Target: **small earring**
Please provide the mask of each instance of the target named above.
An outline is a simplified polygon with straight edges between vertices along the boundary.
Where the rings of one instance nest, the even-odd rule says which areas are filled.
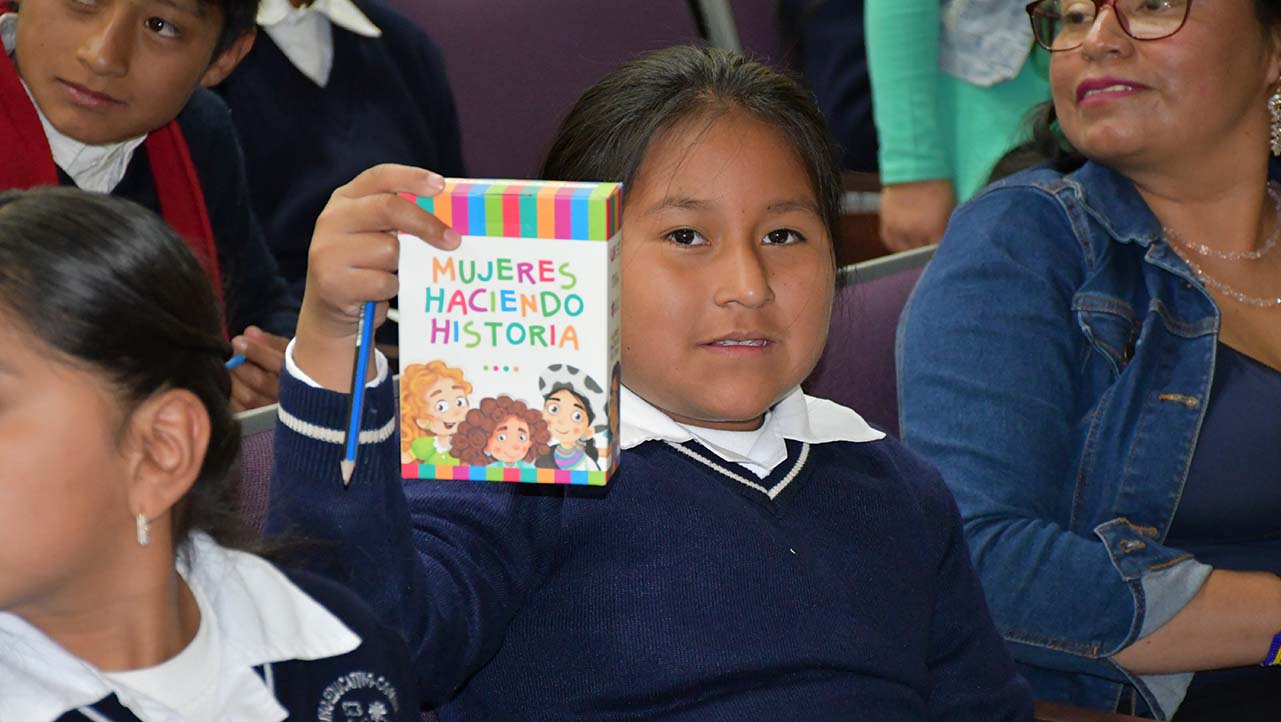
[[[135,517],[136,525],[136,535],[137,543],[141,546],[147,546],[150,541],[150,523],[145,514],[140,513]]]
[[[1273,156],[1281,156],[1281,88],[1270,97],[1268,103],[1268,107],[1271,118],[1270,127],[1270,143]]]

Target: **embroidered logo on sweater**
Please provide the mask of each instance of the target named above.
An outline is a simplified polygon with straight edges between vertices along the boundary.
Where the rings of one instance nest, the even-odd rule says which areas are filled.
[[[384,677],[363,671],[355,671],[338,678],[323,691],[317,710],[318,722],[387,722],[399,708],[398,690]]]

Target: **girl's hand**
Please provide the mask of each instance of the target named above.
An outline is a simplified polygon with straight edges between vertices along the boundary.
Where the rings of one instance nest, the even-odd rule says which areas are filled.
[[[237,412],[268,405],[277,402],[279,389],[279,378],[284,362],[284,355],[288,339],[270,334],[254,326],[249,326],[243,334],[234,338],[232,344],[235,351],[246,356],[246,361],[231,372],[232,384],[231,407]]]
[[[352,359],[361,308],[366,301],[383,302],[397,295],[398,232],[414,235],[444,251],[456,248],[462,237],[402,195],[433,196],[444,189],[444,179],[429,171],[400,165],[380,165],[365,171],[348,184],[336,190],[317,221],[310,248],[307,281],[297,331],[294,360],[302,371],[327,389],[342,392],[350,391]],[[386,303],[380,303],[376,321],[380,325],[386,316]]]
[[[899,252],[937,243],[941,240],[951,214],[956,204],[952,183],[945,179],[937,179],[887,185],[881,191],[880,229],[881,239],[886,248],[894,252]]]

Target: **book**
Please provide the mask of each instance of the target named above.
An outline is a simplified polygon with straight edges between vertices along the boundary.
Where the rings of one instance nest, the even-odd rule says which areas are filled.
[[[402,237],[400,261],[401,473],[408,479],[440,479],[604,486],[617,466],[619,410],[621,185],[614,183],[448,179],[443,193],[412,200],[463,235],[459,249],[444,252],[412,237]]]

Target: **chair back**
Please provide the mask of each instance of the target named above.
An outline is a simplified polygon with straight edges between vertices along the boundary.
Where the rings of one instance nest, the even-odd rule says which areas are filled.
[[[241,446],[239,462],[234,472],[239,474],[239,489],[241,513],[247,524],[255,530],[261,530],[266,516],[274,456],[274,439],[278,405],[272,405],[236,414],[241,426]]]
[[[390,0],[399,10],[419,24],[442,48],[459,115],[465,160],[471,177],[534,178],[560,123],[580,94],[621,63],[641,52],[700,40],[699,29],[687,0],[464,0]]]
[[[734,22],[743,53],[751,58],[768,64],[775,68],[797,71],[801,69],[797,38],[785,25],[781,0],[725,0],[732,8]]]
[[[895,436],[899,433],[895,357],[895,342],[898,318],[913,288],[934,250],[932,246],[844,267],[838,271],[837,290],[827,344],[818,366],[803,385],[807,393],[832,400],[855,410],[869,422]]]

